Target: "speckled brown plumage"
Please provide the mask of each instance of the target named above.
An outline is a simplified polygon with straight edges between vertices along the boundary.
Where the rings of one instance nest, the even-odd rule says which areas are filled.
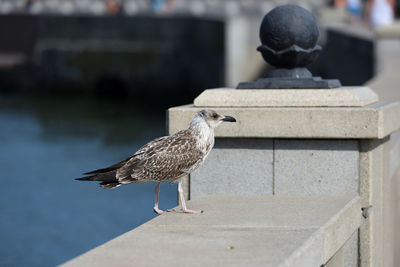
[[[178,132],[173,135],[161,137],[153,140],[142,147],[132,156],[111,166],[85,173],[87,176],[76,179],[78,180],[101,181],[100,185],[104,188],[113,188],[123,184],[151,182],[176,181],[183,176],[190,173],[200,166],[211,150],[214,144],[214,128],[218,126],[222,121],[235,121],[235,119],[229,116],[222,116],[212,110],[203,110],[198,113],[191,123],[189,128]],[[158,213],[163,212],[158,207],[158,199],[159,183],[156,188],[156,205],[154,210]],[[178,190],[181,190],[181,183],[179,183]],[[188,211],[184,205],[184,210]]]
[[[120,168],[116,171],[116,176],[120,183],[131,182],[143,182],[154,181],[159,182],[177,179],[188,173],[192,166],[196,165],[203,160],[204,153],[196,146],[197,139],[190,130],[183,130],[171,136],[158,138],[143,147]]]

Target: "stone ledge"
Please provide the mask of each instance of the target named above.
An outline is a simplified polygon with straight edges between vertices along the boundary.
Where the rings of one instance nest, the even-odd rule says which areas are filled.
[[[386,25],[378,27],[375,31],[376,36],[381,39],[399,39],[400,37],[400,21],[396,21],[396,22],[390,25]]]
[[[232,107],[212,108],[222,114],[232,116],[237,119],[237,123],[225,123],[216,129],[215,135],[217,137],[268,138],[311,138],[364,139],[376,138],[381,139],[400,128],[400,107],[400,102],[380,102],[376,104],[364,107],[340,107],[342,108],[328,107],[252,107],[245,108],[239,107]],[[169,129],[169,134],[188,128],[190,122],[196,113],[204,108],[191,105],[186,105],[168,109]]]
[[[201,107],[360,107],[376,103],[379,99],[377,94],[368,87],[341,87],[334,89],[234,89],[230,88],[208,89],[201,93],[194,101],[194,106]]]
[[[326,263],[343,245],[359,227],[361,218],[360,199],[346,196],[267,196],[208,196],[187,202],[190,208],[205,210],[203,214],[188,215],[175,212],[164,214],[137,228],[64,264],[65,267],[80,266],[132,266],[132,264],[140,266],[257,266],[319,266]]]

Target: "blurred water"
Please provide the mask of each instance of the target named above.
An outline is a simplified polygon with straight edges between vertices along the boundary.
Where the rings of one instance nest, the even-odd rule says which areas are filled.
[[[128,185],[111,190],[102,189],[96,183],[74,181],[73,177],[79,177],[82,172],[106,166],[129,156],[147,141],[164,134],[165,115],[163,111],[152,112],[136,108],[128,102],[110,103],[106,101],[96,101],[81,99],[8,99],[0,98],[0,266],[54,266],[85,252],[147,221],[155,216],[152,210],[154,199],[154,184]],[[176,206],[176,185],[164,184],[161,189],[161,209]]]

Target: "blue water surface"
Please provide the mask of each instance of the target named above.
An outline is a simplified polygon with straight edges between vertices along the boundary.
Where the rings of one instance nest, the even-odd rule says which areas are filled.
[[[82,182],[73,180],[83,172],[113,164],[132,154],[147,141],[164,134],[164,112],[150,114],[145,110],[121,110],[121,105],[107,105],[103,103],[70,102],[49,100],[30,100],[1,103],[0,108],[0,238],[2,244],[0,248],[0,266],[52,266],[60,264],[144,223],[156,216],[152,210],[154,202],[154,184],[127,185],[111,190],[103,189],[93,182]],[[161,208],[171,208],[177,204],[176,185],[162,184],[160,199]]]

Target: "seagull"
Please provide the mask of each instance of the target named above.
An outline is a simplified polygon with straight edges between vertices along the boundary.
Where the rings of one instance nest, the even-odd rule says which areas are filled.
[[[125,184],[136,183],[157,182],[155,190],[155,202],[153,210],[158,214],[165,212],[158,207],[159,201],[160,184],[165,181],[178,182],[178,191],[183,213],[198,213],[198,211],[187,209],[183,193],[181,178],[197,169],[204,161],[210,152],[214,144],[214,129],[223,122],[236,122],[236,119],[230,116],[224,116],[211,109],[208,109],[199,111],[191,122],[189,128],[178,132],[170,136],[164,136],[155,139],[146,144],[130,157],[111,166],[84,173],[87,176],[75,179],[86,181],[101,181],[100,186],[106,189],[114,188]]]

